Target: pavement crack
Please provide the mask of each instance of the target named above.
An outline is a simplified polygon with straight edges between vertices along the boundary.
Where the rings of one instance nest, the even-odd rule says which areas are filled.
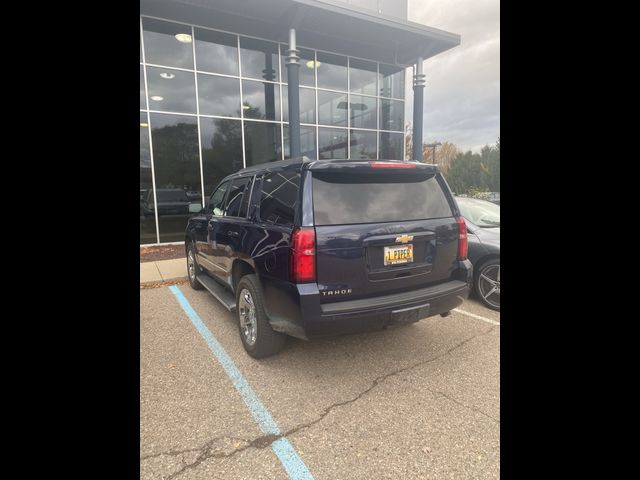
[[[427,387],[427,390],[436,395],[439,395],[446,398],[456,404],[469,410],[479,413],[484,416],[488,418],[494,422],[500,425],[500,420],[490,415],[478,408],[474,407],[464,404],[457,400],[453,397],[443,392],[429,389]]]
[[[307,423],[299,425],[287,431],[283,436],[288,436],[310,427],[316,424],[325,418],[330,412],[336,408],[350,404],[355,402],[374,389],[381,383],[391,377],[430,363],[450,354],[455,350],[460,348],[469,342],[477,338],[488,334],[495,330],[498,326],[494,326],[483,332],[468,338],[461,342],[453,346],[444,352],[430,359],[423,361],[404,367],[398,369],[375,378],[370,386],[349,400],[335,403],[325,408],[318,418]],[[483,412],[479,412],[486,416],[496,420]],[[441,392],[431,392],[434,393],[439,393],[444,396]]]

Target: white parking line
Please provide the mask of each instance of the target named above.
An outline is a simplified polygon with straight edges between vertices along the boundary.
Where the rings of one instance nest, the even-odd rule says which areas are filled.
[[[489,318],[478,315],[464,310],[458,309],[457,308],[452,310],[455,312],[460,313],[486,322],[495,325],[500,325],[500,322],[498,322]]]

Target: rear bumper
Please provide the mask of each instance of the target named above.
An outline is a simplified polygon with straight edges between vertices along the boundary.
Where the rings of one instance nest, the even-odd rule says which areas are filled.
[[[304,329],[307,337],[354,333],[380,329],[391,325],[412,323],[421,319],[447,312],[459,306],[469,296],[470,288],[468,283],[460,280],[453,280],[443,284],[412,291],[360,300],[356,300],[320,305],[320,311],[318,315],[304,315]]]
[[[459,306],[469,296],[472,277],[472,267],[469,260],[461,261],[452,279],[440,284],[413,290],[363,299],[349,300],[322,304],[317,284],[293,284],[286,282],[263,281],[268,315],[273,329],[295,337],[306,339],[313,337],[355,333],[381,329],[391,325],[411,323],[424,318],[445,313]]]

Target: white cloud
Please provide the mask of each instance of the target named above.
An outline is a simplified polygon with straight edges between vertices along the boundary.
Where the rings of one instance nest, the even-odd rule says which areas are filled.
[[[460,149],[478,151],[484,144],[493,144],[500,135],[500,21],[499,0],[409,0],[409,20],[462,35],[461,45],[425,61],[424,70],[426,77],[424,112],[424,142],[447,141],[457,144]],[[407,120],[411,119],[413,97],[411,87],[411,74],[407,78]]]

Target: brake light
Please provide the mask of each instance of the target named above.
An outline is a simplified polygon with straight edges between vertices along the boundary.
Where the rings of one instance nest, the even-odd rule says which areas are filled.
[[[416,168],[418,163],[389,162],[368,162],[372,168],[395,168],[399,169]]]
[[[468,248],[468,239],[466,223],[462,217],[458,217],[456,221],[458,225],[459,234],[458,257],[459,260],[464,260],[467,258]]]
[[[290,264],[290,278],[292,282],[301,283],[314,282],[316,279],[316,245],[315,232],[314,228],[300,228],[293,231],[291,239]]]

